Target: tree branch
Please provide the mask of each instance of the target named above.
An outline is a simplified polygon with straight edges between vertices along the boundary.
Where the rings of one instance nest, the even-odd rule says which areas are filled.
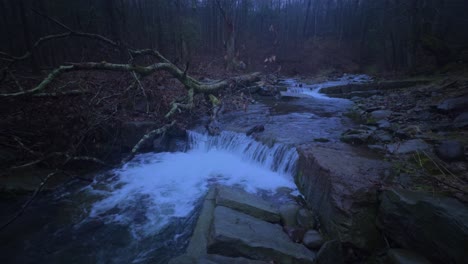
[[[138,152],[139,150],[145,142],[151,138],[152,138],[157,135],[165,133],[167,130],[176,124],[176,123],[175,119],[169,124],[167,124],[162,127],[159,128],[151,131],[143,136],[139,141],[133,148],[131,152],[123,161],[123,162],[127,162],[133,158]]]

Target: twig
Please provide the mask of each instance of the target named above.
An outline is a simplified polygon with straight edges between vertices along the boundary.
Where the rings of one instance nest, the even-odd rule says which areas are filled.
[[[145,97],[146,105],[146,113],[149,113],[149,103],[148,98],[146,94],[145,90],[139,78],[135,72],[136,71],[132,71],[132,75],[134,78],[136,82],[140,88],[140,90],[141,90],[144,97]]]
[[[51,177],[55,175],[60,171],[57,170],[49,174],[43,179],[39,185],[35,190],[30,199],[24,203],[22,207],[11,219],[1,226],[0,225],[0,230],[2,230],[12,223],[24,213],[24,212],[28,207],[34,200],[46,184]]]

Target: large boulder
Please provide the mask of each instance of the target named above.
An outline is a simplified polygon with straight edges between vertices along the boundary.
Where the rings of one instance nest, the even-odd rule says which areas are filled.
[[[348,242],[360,249],[371,250],[382,245],[383,240],[375,222],[377,211],[377,185],[390,167],[388,163],[368,157],[375,154],[364,153],[344,144],[330,145],[326,147],[313,144],[299,147],[299,155],[298,172],[295,179],[298,187],[308,203],[317,214],[322,227],[328,235],[343,242]]]
[[[258,219],[246,214],[241,213],[226,207],[221,206],[217,206],[214,211],[214,217],[211,228],[211,234],[208,247],[208,254],[218,254],[230,257],[236,257],[241,256],[257,260],[274,261],[277,263],[313,263],[315,258],[315,254],[300,244],[292,242],[279,225],[272,224]]]
[[[437,263],[465,263],[468,258],[468,209],[466,205],[452,198],[438,197],[431,194],[418,193],[406,190],[393,189],[383,191],[380,196],[381,203],[379,209],[378,222],[386,236],[403,248],[411,249],[419,253]]]

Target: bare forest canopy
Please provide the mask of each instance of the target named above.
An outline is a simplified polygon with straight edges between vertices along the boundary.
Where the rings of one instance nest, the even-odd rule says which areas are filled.
[[[61,28],[39,14],[45,14],[58,20],[75,31],[98,34],[136,49],[155,48],[175,64],[184,65],[201,56],[233,60],[252,71],[269,67],[275,71],[280,65],[287,74],[312,73],[325,69],[333,69],[341,71],[400,72],[424,73],[468,62],[468,36],[466,12],[468,8],[468,1],[462,0],[76,0],[72,1],[54,0],[1,0],[0,50],[18,57],[32,49],[38,49],[28,60],[31,68],[37,70],[57,67],[65,62],[106,61],[117,63],[127,62],[129,58],[124,52],[117,53],[110,51],[103,43],[75,35],[73,41],[66,38],[52,40],[34,47],[34,43],[41,37],[65,32]]]
[[[0,0],[0,148],[5,148],[11,158],[0,162],[0,168],[23,169],[39,165],[58,169],[76,161],[102,163],[122,160],[115,153],[129,154],[125,160],[136,154],[158,135],[185,130],[194,120],[210,115],[208,129],[211,134],[219,133],[218,114],[236,108],[246,109],[250,101],[251,88],[268,87],[280,75],[357,72],[417,74],[459,70],[468,62],[467,0],[194,0]],[[125,145],[127,124],[140,126],[142,121],[151,121],[142,138]]]

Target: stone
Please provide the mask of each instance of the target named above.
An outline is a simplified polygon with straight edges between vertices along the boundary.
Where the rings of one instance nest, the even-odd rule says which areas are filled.
[[[356,144],[360,145],[361,144],[365,144],[369,143],[372,132],[371,130],[365,130],[351,129],[347,131],[340,137],[340,141],[350,144]]]
[[[367,152],[361,148],[357,149],[345,144],[334,143],[323,146],[316,144],[301,145],[298,149],[299,154],[298,171],[295,177],[295,181],[300,191],[304,196],[308,204],[316,214],[323,230],[332,239],[337,239],[341,242],[351,244],[355,247],[367,250],[371,250],[384,244],[383,238],[375,223],[378,202],[376,182],[380,182],[385,176],[385,172],[392,166],[388,163],[381,160],[372,152]]]
[[[318,252],[316,258],[316,264],[344,264],[344,260],[343,256],[341,243],[337,240],[333,240],[325,242]]]
[[[221,131],[222,131],[222,127],[220,122],[216,120],[212,120],[206,127],[206,128],[211,136],[216,136],[220,135]]]
[[[296,204],[290,203],[286,204],[284,204],[279,207],[279,211],[281,220],[281,222],[283,226],[294,227],[298,226],[297,219],[297,214],[300,208],[300,206]]]
[[[317,225],[315,219],[314,214],[309,210],[305,208],[301,208],[297,213],[297,222],[299,225],[300,226],[306,229],[315,229]]]
[[[392,111],[388,110],[377,110],[370,113],[370,117],[376,121],[382,120],[386,120],[387,119],[392,115]]]
[[[249,136],[253,134],[254,133],[259,133],[264,131],[265,130],[264,125],[257,125],[253,127],[246,132],[246,135]]]
[[[464,148],[463,144],[461,142],[453,140],[446,140],[448,141],[443,141],[440,145],[436,147],[435,151],[438,157],[446,161],[457,161],[464,160],[465,157]]]
[[[322,236],[318,231],[314,230],[309,230],[304,234],[303,243],[307,248],[313,249],[317,249],[321,247],[323,245],[324,241]]]
[[[377,122],[377,126],[382,129],[391,129],[391,123],[389,121],[385,120],[378,120]]]
[[[412,251],[407,250],[403,249],[391,249],[387,252],[388,258],[391,264],[432,264],[427,259],[420,255]]]
[[[464,204],[455,199],[441,196],[435,196],[432,193],[428,194],[399,189],[391,189],[383,191],[380,195],[380,203],[378,215],[378,224],[386,236],[403,248],[413,250],[423,255],[435,263],[465,263],[468,258],[468,207]]]
[[[388,132],[380,130],[379,130],[372,134],[372,136],[373,140],[377,142],[382,142],[387,143],[392,141],[393,139],[393,138]]]
[[[263,220],[274,223],[280,223],[280,212],[269,203],[261,198],[252,194],[246,192],[242,190],[219,186],[217,189],[216,201],[216,205],[221,206],[227,207]]]
[[[209,254],[198,259],[196,263],[203,264],[268,264],[268,262],[256,260],[248,259],[240,257],[234,258],[222,256],[221,255]],[[193,262],[188,262],[185,264],[191,264],[195,262]]]
[[[406,154],[414,152],[419,151],[427,150],[431,148],[424,140],[418,139],[413,139],[411,140],[405,141],[397,143],[387,145],[387,151],[393,154]]]
[[[464,96],[460,97],[447,99],[443,101],[437,105],[437,109],[443,112],[448,112],[464,110],[468,109],[468,96]]]
[[[299,227],[294,227],[284,226],[283,229],[284,231],[292,241],[296,243],[300,243],[303,241],[304,235],[305,234],[307,230],[305,228]]]
[[[214,211],[214,216],[211,228],[211,235],[209,240],[208,251],[209,254],[218,254],[230,257],[236,257],[241,256],[256,260],[273,261],[277,263],[313,263],[315,259],[315,254],[302,245],[292,242],[289,238],[283,231],[280,226],[257,219],[253,217],[222,206],[217,206]]]
[[[463,128],[467,128],[468,126],[468,112],[466,112],[459,115],[455,118],[453,123],[454,127],[462,129]]]
[[[188,246],[186,252],[187,255],[197,258],[206,254],[207,253],[207,249],[209,232],[215,206],[215,200],[216,190],[212,188],[208,192],[203,203],[203,206],[197,221],[195,228]]]

